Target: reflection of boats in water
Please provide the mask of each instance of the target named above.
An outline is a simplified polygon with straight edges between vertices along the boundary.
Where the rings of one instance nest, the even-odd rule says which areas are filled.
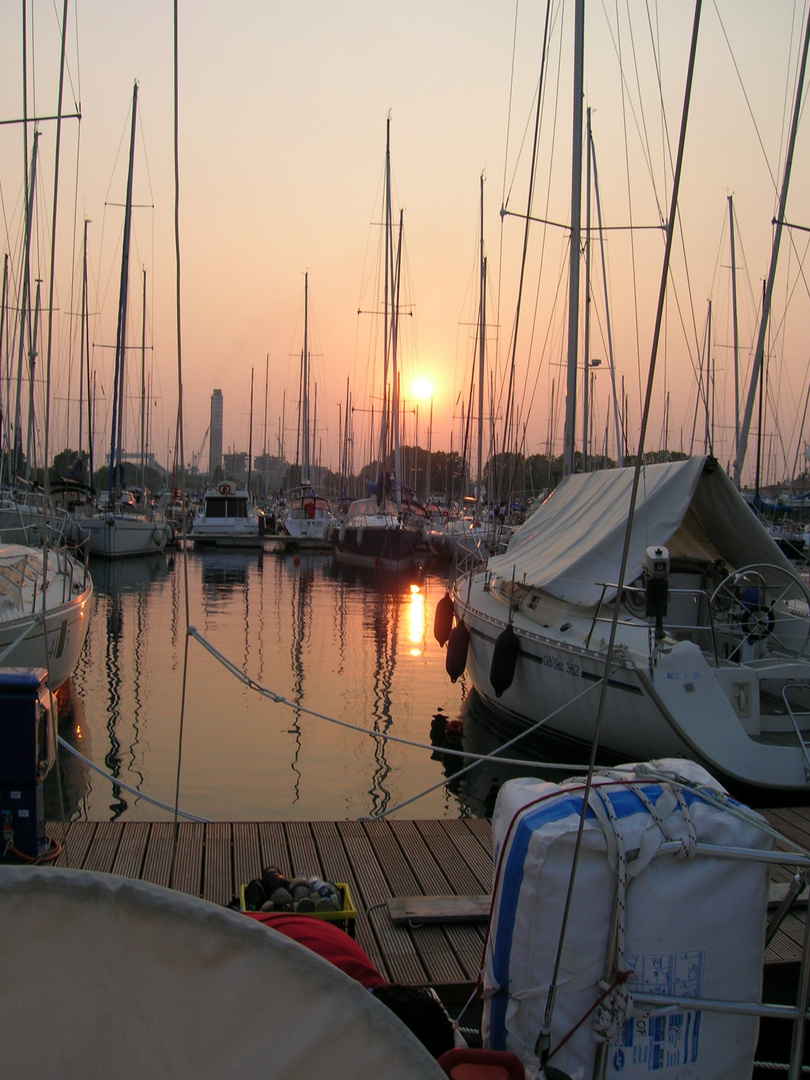
[[[172,556],[166,556],[165,551],[131,560],[123,560],[91,559],[90,571],[95,588],[100,593],[108,595],[116,593],[146,591],[156,583],[169,577],[172,569]]]
[[[412,585],[418,585],[423,579],[422,568],[415,566],[405,569],[387,571],[383,574],[374,566],[348,564],[334,558],[326,564],[325,575],[335,581],[353,586],[360,586],[366,593],[396,595],[406,595]]]
[[[45,778],[43,786],[45,820],[53,821],[70,820],[75,818],[91,788],[90,773],[86,765],[70,752],[58,746],[54,765]],[[88,759],[92,759],[92,751],[90,727],[86,722],[84,703],[71,678],[57,692],[58,708],[58,734],[61,739]]]
[[[224,553],[212,548],[206,548],[195,552],[193,562],[200,565],[203,586],[225,587],[246,586],[250,569],[261,568],[263,556],[261,552],[242,550],[235,550]]]
[[[431,728],[431,741],[434,747],[433,758],[440,761],[448,778],[447,790],[460,801],[462,816],[491,817],[498,791],[506,781],[527,776],[558,782],[568,772],[552,765],[558,747],[536,735],[524,737],[501,752],[501,748],[521,734],[521,726],[492,712],[473,688],[466,696],[458,718],[449,717],[440,711],[434,716]],[[493,755],[493,759],[473,764],[478,756]],[[572,766],[571,773],[580,762],[572,761],[569,752],[566,759]],[[587,765],[583,756],[582,766]]]

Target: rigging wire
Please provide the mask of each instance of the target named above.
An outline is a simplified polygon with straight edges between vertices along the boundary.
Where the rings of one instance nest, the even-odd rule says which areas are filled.
[[[178,433],[180,449],[181,475],[181,506],[186,507],[186,476],[184,447],[181,294],[181,261],[179,215],[179,113],[178,0],[173,1],[173,139],[174,161],[174,210],[176,313],[177,376],[178,382]],[[182,556],[185,627],[181,693],[178,732],[178,746],[172,846],[169,874],[169,887],[172,887],[179,837],[179,808],[182,768],[188,669],[190,608],[188,566],[187,516],[184,512],[182,516]]]
[[[695,64],[702,0],[696,0],[695,6],[681,122],[663,264],[661,274],[646,393],[632,486],[618,581],[619,592],[622,587],[627,567],[637,494],[641,477],[645,438],[649,420],[655,371],[663,317],[683,159],[687,124]],[[578,866],[584,835],[585,820],[596,768],[595,762],[607,690],[613,659],[620,605],[615,603],[607,649],[604,674],[600,684],[600,697],[594,729],[589,766],[582,801],[582,807],[553,969],[546,1001],[545,1015],[536,1041],[535,1052],[543,1066],[547,1060],[550,1050],[551,1019],[554,1011],[557,988]]]

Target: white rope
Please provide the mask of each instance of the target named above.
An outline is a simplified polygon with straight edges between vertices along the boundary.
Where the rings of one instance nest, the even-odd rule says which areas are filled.
[[[590,685],[570,701],[503,744],[492,754],[476,754],[465,751],[441,747],[441,753],[461,758],[472,759],[470,764],[419,793],[373,816],[376,819],[386,817],[436,790],[456,781],[481,763],[509,764],[527,768],[559,769],[569,772],[581,771],[586,767],[580,764],[535,763],[520,759],[501,758],[498,754],[541,728],[561,711],[598,688],[599,684],[595,683]],[[305,707],[259,684],[220,652],[191,625],[187,632],[238,680],[260,695],[303,714],[382,741],[388,741],[418,749],[437,751],[436,746],[363,727]]]
[[[628,877],[627,855],[625,839],[609,794],[597,785],[592,788],[590,804],[600,822],[607,842],[615,849],[617,875],[615,973],[626,971],[625,947],[626,935],[626,901]],[[598,1041],[608,1043],[614,1040],[624,1022],[632,1013],[632,1003],[625,980],[610,989],[612,983],[602,980],[599,985],[601,990],[611,990],[594,1013],[594,1035]]]
[[[88,759],[63,739],[60,735],[57,741],[60,747],[71,754],[89,768],[110,781],[110,783],[151,804],[172,813],[176,813],[189,820],[203,823],[207,823],[211,820],[176,809],[174,805],[169,805],[147,795],[117,778]]]

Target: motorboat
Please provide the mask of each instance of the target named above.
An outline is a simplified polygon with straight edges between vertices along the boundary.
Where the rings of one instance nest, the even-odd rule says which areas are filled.
[[[46,668],[51,690],[57,690],[73,673],[82,650],[88,629],[93,583],[87,570],[64,548],[41,549],[17,544],[1,544],[0,549],[0,663],[4,666]]]
[[[600,753],[626,758],[686,757],[697,761],[727,784],[797,796],[810,793],[810,591],[713,457],[702,457],[641,467],[624,575],[621,571],[633,484],[634,468],[568,475],[513,536],[506,551],[456,580],[453,592],[456,621],[469,635],[465,667],[479,695],[498,713],[528,727],[589,747],[597,737]]]
[[[191,529],[191,538],[195,545],[214,545],[224,547],[262,547],[264,540],[265,526],[263,513],[253,508],[247,487],[240,488],[230,481],[224,481],[206,490]]]

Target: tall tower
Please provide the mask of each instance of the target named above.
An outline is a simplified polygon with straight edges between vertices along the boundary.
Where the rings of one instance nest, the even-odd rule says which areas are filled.
[[[223,398],[221,389],[215,389],[211,397],[210,426],[209,453],[209,476],[212,481],[217,470],[221,469],[222,465],[223,403]]]

